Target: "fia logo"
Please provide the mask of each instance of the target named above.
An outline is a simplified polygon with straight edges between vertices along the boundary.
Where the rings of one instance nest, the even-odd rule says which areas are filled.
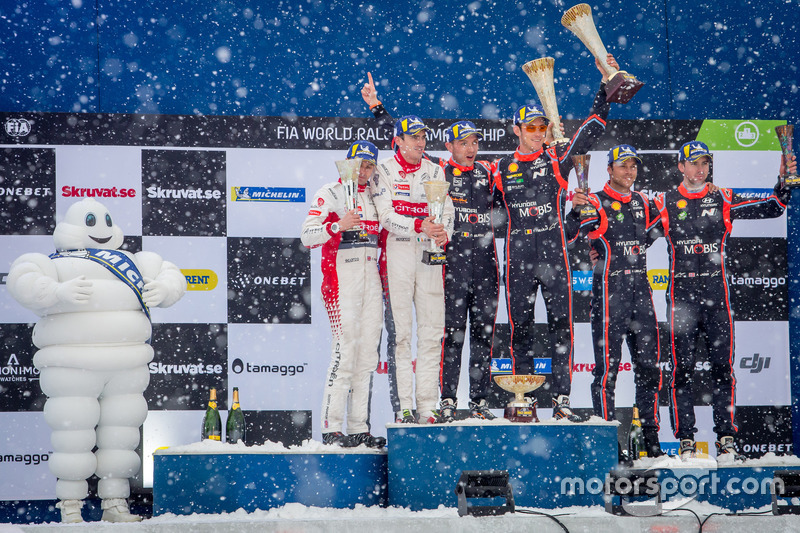
[[[761,355],[757,353],[750,357],[742,357],[740,364],[740,368],[745,369],[749,369],[750,373],[760,373],[764,369],[769,369],[771,357],[759,356]]]
[[[27,136],[31,131],[31,126],[30,122],[25,119],[8,119],[5,123],[5,130],[7,134],[13,137],[20,137]]]

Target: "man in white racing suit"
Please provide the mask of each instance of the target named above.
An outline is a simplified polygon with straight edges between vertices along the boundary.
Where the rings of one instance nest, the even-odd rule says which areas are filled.
[[[374,144],[359,140],[348,149],[347,159],[362,158],[358,181],[358,207],[354,210],[346,211],[344,187],[340,180],[323,186],[315,195],[307,217],[302,226],[301,241],[309,248],[322,247],[321,265],[323,276],[321,291],[330,322],[333,340],[330,366],[324,387],[322,410],[322,425],[323,443],[349,447],[364,444],[370,447],[382,448],[386,442],[384,438],[370,435],[369,418],[372,378],[378,364],[381,323],[377,318],[381,312],[381,287],[377,261],[378,219],[369,188],[370,178],[374,175],[378,152]],[[345,418],[347,422],[347,436],[343,433]]]
[[[428,203],[423,184],[428,181],[445,181],[445,174],[441,167],[423,157],[426,142],[425,131],[429,129],[416,116],[406,116],[396,122],[394,142],[399,146],[394,156],[380,161],[374,182],[373,197],[382,227],[380,240],[381,250],[380,268],[384,291],[385,317],[389,350],[387,354],[391,401],[398,421],[404,423],[436,423],[442,421],[437,410],[442,343],[444,332],[444,293],[442,264],[423,264],[423,252],[430,249],[432,239],[438,247],[444,247],[452,236],[455,212],[451,199],[447,195],[441,224],[436,223],[434,217],[429,216]],[[412,329],[412,306],[416,315],[417,339],[416,368],[412,360],[411,345]],[[415,399],[418,419],[413,415]]]

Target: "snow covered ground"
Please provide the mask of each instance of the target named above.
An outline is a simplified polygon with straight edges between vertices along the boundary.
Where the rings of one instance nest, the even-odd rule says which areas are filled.
[[[280,508],[249,513],[242,511],[228,514],[179,516],[165,515],[134,524],[87,523],[74,525],[48,524],[25,526],[0,525],[0,533],[50,531],[56,528],[73,528],[92,532],[217,533],[221,531],[252,532],[335,532],[360,533],[369,532],[404,533],[411,531],[482,533],[489,531],[553,533],[567,531],[574,533],[593,533],[626,531],[675,532],[700,531],[700,522],[705,521],[702,530],[736,533],[800,531],[800,516],[773,516],[768,508],[750,510],[737,516],[725,516],[726,510],[703,503],[691,502],[684,507],[670,510],[658,517],[619,517],[608,514],[600,507],[579,507],[539,511],[556,518],[564,527],[550,518],[518,512],[497,517],[459,517],[455,508],[446,508],[414,512],[400,508],[360,507],[350,510],[308,507],[298,504],[289,504]]]

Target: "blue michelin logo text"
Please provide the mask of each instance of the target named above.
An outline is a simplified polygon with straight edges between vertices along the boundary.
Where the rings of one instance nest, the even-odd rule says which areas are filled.
[[[513,374],[512,360],[509,358],[493,358],[491,361],[491,374]]]
[[[592,271],[572,271],[572,283],[574,291],[590,291],[592,287]]]
[[[534,372],[537,374],[551,374],[551,365],[552,363],[551,358],[534,358]]]
[[[764,199],[768,197],[773,194],[773,189],[761,188],[733,188],[732,191],[746,199]]]
[[[231,200],[236,201],[271,202],[296,202],[305,203],[306,199],[305,188],[260,187],[232,187]]]

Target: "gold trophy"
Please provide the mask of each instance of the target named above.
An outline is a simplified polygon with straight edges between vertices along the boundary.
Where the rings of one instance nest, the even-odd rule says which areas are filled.
[[[553,125],[552,134],[553,132],[554,143],[565,143],[569,141],[561,132],[560,121],[554,87],[554,59],[551,57],[546,57],[527,62],[522,67],[533,85],[547,117]]]
[[[524,397],[525,393],[538,389],[544,383],[546,379],[544,375],[534,374],[536,375],[498,375],[493,377],[496,384],[507,391],[515,394],[515,399],[507,404],[504,415],[505,418],[512,422],[519,422],[526,423],[535,421],[539,422],[536,412],[536,403],[530,401]]]
[[[345,211],[358,210],[358,179],[360,171],[362,158],[353,158],[335,162],[339,173],[341,182],[343,186],[345,199]],[[341,235],[341,243],[347,243],[368,242],[369,238],[368,233],[359,225],[358,227],[343,231]]]
[[[575,155],[571,157],[576,174],[578,187],[585,193],[588,194],[588,173],[590,160],[591,156],[588,154],[583,155]],[[583,219],[592,217],[597,215],[597,211],[591,203],[581,206],[580,211],[580,218]]]
[[[784,159],[787,163],[790,156],[794,155],[792,146],[793,142],[793,125],[783,125],[775,127],[775,130],[778,137]],[[791,188],[800,186],[800,177],[796,174],[791,174],[781,178],[782,186]]]
[[[449,187],[449,183],[445,181],[437,181],[431,180],[423,183],[428,205],[429,214],[434,217],[434,222],[438,224],[442,224],[443,213]],[[431,249],[423,251],[423,256],[422,263],[430,265],[442,265],[446,264],[446,255],[443,250],[436,245],[434,240],[431,238]]]
[[[608,77],[606,86],[607,102],[626,104],[644,84],[626,71],[617,70],[609,65],[606,60],[607,52],[594,24],[590,5],[585,3],[576,5],[565,12],[561,20],[562,24],[579,38],[597,60],[605,71]]]

